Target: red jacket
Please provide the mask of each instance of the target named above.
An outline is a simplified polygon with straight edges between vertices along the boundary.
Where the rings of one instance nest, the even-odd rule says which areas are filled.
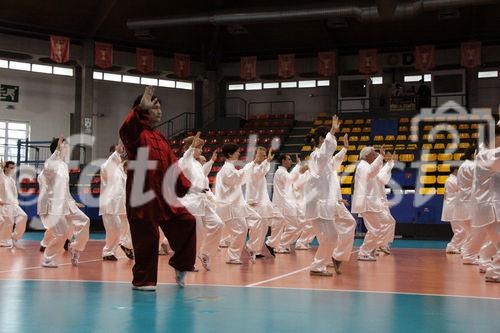
[[[129,160],[136,160],[138,148],[143,147],[149,147],[148,161],[157,161],[156,169],[147,171],[144,192],[148,192],[151,188],[155,194],[155,198],[141,206],[135,207],[131,207],[129,204],[134,174],[134,170],[129,168],[127,176],[126,189],[127,198],[126,202],[128,219],[145,220],[170,220],[178,214],[186,213],[188,211],[183,207],[171,207],[165,200],[162,193],[162,184],[166,172],[177,160],[166,139],[161,133],[149,127],[148,111],[142,110],[138,107],[131,109],[119,131],[120,137],[125,147]],[[178,196],[181,197],[187,193],[191,185],[188,179],[179,170],[180,174],[176,184],[176,191]]]

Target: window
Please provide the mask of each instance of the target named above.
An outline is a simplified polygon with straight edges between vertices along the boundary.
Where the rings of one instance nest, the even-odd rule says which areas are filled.
[[[103,78],[103,73],[101,72],[94,71],[93,74],[93,79],[98,80],[102,80]]]
[[[229,90],[231,91],[236,90],[244,90],[244,84],[229,84],[228,89]]]
[[[158,80],[156,79],[144,77],[141,77],[140,81],[142,85],[155,86],[159,85],[158,84]]]
[[[159,79],[158,82],[158,84],[160,87],[175,88],[175,81],[171,80],[167,80]]]
[[[106,73],[104,73],[104,80],[108,81],[121,82],[122,80],[122,76],[118,74]]]
[[[73,68],[60,67],[54,66],[53,69],[53,74],[67,76],[73,76]]]
[[[129,83],[138,84],[140,83],[141,78],[137,76],[133,76],[123,75],[122,77],[122,81],[125,83]]]
[[[306,80],[304,81],[299,81],[299,88],[309,88],[316,87],[316,81],[314,80]]]
[[[245,90],[261,90],[262,88],[262,83],[249,83],[245,84]]]
[[[293,82],[282,82],[281,84],[281,88],[296,88],[297,86],[297,82],[295,81],[296,82],[291,81]]]
[[[498,77],[498,71],[479,71],[478,74],[478,78],[494,78]]]
[[[268,83],[264,83],[263,86],[264,89],[275,89],[279,88],[279,82],[270,82]]]
[[[52,66],[45,65],[33,64],[32,65],[32,72],[44,73],[48,74],[52,74]]]
[[[8,61],[6,60],[0,59],[0,68],[8,68]]]
[[[330,86],[330,80],[318,80],[317,82],[317,86],[319,87]]]
[[[176,81],[176,87],[177,89],[192,90],[193,88],[193,84],[190,82],[186,82]]]
[[[371,80],[372,85],[379,85],[383,84],[383,77],[379,76],[381,77],[372,77],[370,78]]]
[[[17,144],[19,139],[24,140],[28,138],[29,140],[29,124],[26,122],[20,122],[0,120],[0,157],[5,161],[11,160],[17,163]],[[24,148],[20,151],[21,155],[21,159],[24,159],[26,152]]]
[[[404,82],[420,82],[418,81],[422,80],[422,75],[406,75],[408,76],[404,76]]]
[[[29,63],[13,61],[10,61],[9,66],[10,69],[12,69],[26,71],[30,71],[31,69],[31,64]]]

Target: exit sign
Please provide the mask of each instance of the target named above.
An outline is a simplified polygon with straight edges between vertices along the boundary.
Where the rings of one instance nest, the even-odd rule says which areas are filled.
[[[6,85],[2,84],[0,86],[0,101],[3,102],[7,102],[18,103],[19,101],[19,86]]]

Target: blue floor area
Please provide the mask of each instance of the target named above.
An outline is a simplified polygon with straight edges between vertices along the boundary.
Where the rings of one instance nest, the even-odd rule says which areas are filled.
[[[449,241],[420,240],[406,240],[396,239],[392,245],[393,248],[414,248],[441,249],[445,249],[448,242]],[[40,241],[43,237],[43,232],[27,232],[23,237],[24,240],[31,240]],[[106,238],[104,233],[90,233],[90,239],[95,240],[102,240]],[[358,247],[362,244],[363,239],[355,239],[355,246]],[[312,245],[317,245],[316,239],[314,240]]]
[[[258,288],[195,286],[189,286],[185,289],[167,285],[159,286],[157,293],[132,291],[129,284],[114,283],[31,281],[0,281],[0,303],[1,333],[41,332],[173,332],[177,333],[192,332],[242,333],[247,332],[381,332],[385,333],[400,332],[410,333],[417,332],[472,332],[476,333],[497,331],[500,326],[500,300],[414,295]]]

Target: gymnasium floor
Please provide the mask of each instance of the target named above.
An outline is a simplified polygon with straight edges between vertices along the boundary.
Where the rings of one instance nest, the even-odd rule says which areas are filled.
[[[222,254],[212,263],[212,271],[191,273],[187,277],[188,288],[180,289],[175,285],[173,271],[168,265],[168,257],[160,257],[159,286],[156,293],[132,291],[130,284],[132,262],[122,256],[118,262],[102,262],[101,255],[103,244],[102,235],[94,235],[81,259],[81,265],[75,268],[70,265],[69,255],[65,254],[58,269],[40,268],[39,233],[28,234],[22,243],[23,249],[0,248],[0,332],[220,332],[305,332],[313,330],[320,332],[498,332],[500,327],[500,284],[486,283],[476,267],[461,265],[458,256],[444,254],[445,242],[419,241],[395,241],[392,255],[380,257],[377,262],[360,262],[353,260],[343,266],[343,275],[330,277],[309,277],[308,268],[314,251],[299,251],[290,255],[277,255],[276,259],[262,259],[253,265],[231,266],[224,264]]]

